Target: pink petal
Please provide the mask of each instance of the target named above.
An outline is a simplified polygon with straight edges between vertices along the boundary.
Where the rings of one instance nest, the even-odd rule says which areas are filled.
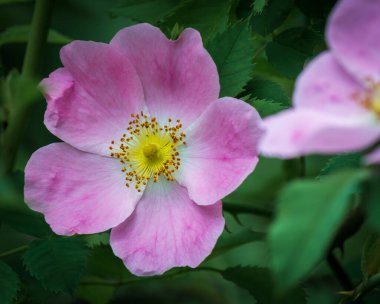
[[[327,38],[330,46],[339,61],[357,78],[365,81],[369,78],[376,82],[380,82],[380,17],[380,1],[374,0],[345,0],[339,2],[332,14],[328,23]]]
[[[64,143],[54,143],[37,150],[32,156],[25,169],[25,199],[29,207],[34,210],[43,213],[54,232],[61,235],[71,235],[77,233],[95,233],[104,231],[121,223],[132,213],[137,202],[141,196],[135,189],[127,188],[124,184],[124,175],[121,171],[121,165],[114,159],[80,151]]]
[[[156,183],[149,183],[143,196],[138,204],[134,213],[123,223],[112,230],[110,242],[116,256],[121,258],[128,269],[136,275],[158,275],[174,267],[183,266],[197,267],[211,252],[224,227],[224,221],[220,202],[209,206],[197,206],[188,196],[186,189],[180,186],[175,182],[168,182],[163,179]]]
[[[197,118],[209,104],[218,98],[219,90],[219,80],[216,67],[212,59],[203,46],[200,34],[192,29],[186,29],[176,41],[169,40],[159,29],[148,24],[139,24],[120,30],[111,41],[111,45],[118,46],[132,62],[136,69],[143,84],[146,102],[151,114],[157,117],[161,121],[169,118],[176,119],[180,118],[183,124],[187,125]]]
[[[258,161],[257,145],[262,132],[259,127],[260,117],[254,108],[243,101],[228,97],[220,99],[213,103],[195,123],[187,130],[186,146],[180,151],[182,161],[179,171],[174,175],[180,184],[188,189],[190,198],[200,205],[212,204],[219,200],[236,189],[242,182],[254,169]]]
[[[50,131],[64,141],[81,150],[106,155],[110,154],[107,148],[112,140],[118,140],[127,126],[131,113],[137,113],[143,108],[144,102],[143,92],[141,84],[134,68],[125,57],[106,44],[92,42],[74,41],[61,49],[61,58],[65,67],[57,70],[41,83],[45,87],[48,106],[45,116],[45,124]]]
[[[64,95],[66,91],[72,87],[74,83],[74,81],[71,75],[67,70],[63,68],[59,68],[50,74],[49,77],[42,80],[40,85],[46,98],[48,103],[52,100],[55,100],[59,98]]]
[[[263,138],[260,144],[260,150],[263,155],[274,157],[288,158],[315,153],[326,154],[350,152],[364,148],[375,141],[380,135],[380,126],[377,122],[376,118],[370,114],[353,117],[338,116],[316,111],[312,109],[303,109],[298,108],[280,112],[282,113],[266,118],[263,123],[265,131]]]
[[[366,165],[369,165],[380,164],[380,148],[377,148],[372,152],[366,155],[364,161]]]
[[[314,59],[299,76],[296,83],[293,99],[294,106],[313,109],[317,111],[321,111],[344,116],[351,115],[356,116],[367,111],[360,103],[355,94],[365,91],[357,80],[350,76],[335,59],[331,52],[324,52]]]

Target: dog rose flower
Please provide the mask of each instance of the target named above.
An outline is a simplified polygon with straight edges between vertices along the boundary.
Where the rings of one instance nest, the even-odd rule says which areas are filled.
[[[285,158],[289,158],[314,153],[329,154],[360,150],[378,141],[380,137],[380,7],[380,1],[368,0],[343,0],[338,3],[329,19],[326,35],[330,50],[321,54],[310,63],[297,79],[293,99],[293,108],[268,118],[262,123],[266,131],[260,146],[260,150],[264,155]]]
[[[41,82],[47,101],[45,126],[65,143],[54,143],[40,149],[33,154],[25,169],[25,199],[30,208],[44,214],[46,220],[57,234],[66,235],[98,233],[112,228],[110,242],[115,254],[123,260],[127,268],[136,275],[151,275],[160,274],[175,266],[197,267],[211,251],[224,228],[221,199],[238,187],[245,177],[253,171],[258,161],[257,143],[261,133],[259,128],[260,118],[254,108],[240,100],[227,97],[219,99],[219,81],[216,66],[203,46],[199,32],[187,28],[176,41],[168,40],[159,29],[147,24],[141,24],[120,30],[109,44],[85,41],[75,41],[63,47],[60,54],[63,66]]]

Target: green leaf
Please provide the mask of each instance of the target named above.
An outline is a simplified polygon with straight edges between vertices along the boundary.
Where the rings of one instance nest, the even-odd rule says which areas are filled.
[[[247,84],[247,89],[255,98],[259,99],[268,100],[288,106],[290,104],[290,100],[286,93],[279,83],[270,80],[260,79],[254,79]]]
[[[177,22],[181,26],[195,28],[201,32],[203,40],[206,40],[226,28],[231,4],[229,0],[192,0],[187,2],[166,19],[162,26],[172,29]]]
[[[88,250],[83,240],[74,238],[52,238],[54,239],[36,241],[31,244],[23,257],[23,261],[27,269],[31,274],[32,276],[41,281],[44,286],[49,290],[53,292],[57,292],[61,291],[68,292],[72,292],[77,285],[86,265],[88,254]]]
[[[39,214],[35,212],[31,211],[27,211],[5,210],[1,209],[0,217],[4,223],[8,225],[17,231],[24,234],[30,235],[41,238],[51,235],[53,234],[50,228],[46,223],[43,217]]]
[[[257,232],[252,230],[248,228],[245,228],[238,232],[230,234],[226,233],[219,239],[210,257],[214,257],[224,253],[230,250],[248,243],[259,241],[263,241],[265,238],[265,234],[261,232]]]
[[[368,171],[363,169],[342,171],[319,181],[298,181],[288,184],[280,194],[276,220],[274,222],[269,233],[269,240],[272,248],[273,268],[275,276],[280,288],[287,289],[293,286],[308,274],[324,255],[337,230],[350,207],[350,196],[358,188],[358,184],[368,176]]]
[[[295,0],[295,3],[298,8],[308,17],[313,18],[325,19],[330,13],[335,4],[336,4],[337,0],[326,0],[320,1],[300,0]]]
[[[3,304],[10,304],[14,302],[12,301],[16,298],[20,283],[18,276],[8,265],[0,261],[0,303]]]
[[[10,43],[25,43],[28,41],[31,28],[31,25],[19,25],[13,26],[8,28],[0,33],[0,46]],[[47,42],[54,44],[64,44],[68,43],[72,41],[72,39],[68,37],[63,35],[53,29],[49,30]]]
[[[252,18],[251,23],[253,31],[254,31],[264,36],[270,34],[282,24],[289,14],[292,8],[293,0],[271,0],[262,12],[263,13],[256,13]]]
[[[286,30],[275,37],[273,41],[268,44],[266,50],[269,62],[280,72],[285,76],[292,79],[297,77],[304,67],[307,60],[317,53],[324,49],[324,41],[323,36],[311,30],[300,27],[299,27]]]
[[[380,220],[379,222],[380,214],[380,189],[379,185],[380,181],[380,172],[378,168],[377,168],[372,172],[371,177],[368,181],[365,186],[365,190],[363,194],[363,201],[365,205],[367,217],[367,222],[371,227],[375,229],[376,232],[380,234]]]
[[[367,279],[378,272],[380,268],[380,238],[378,234],[372,233],[367,239],[364,245],[362,253],[361,266],[362,272],[366,280]]]
[[[254,0],[253,5],[253,9],[255,13],[262,13],[262,12],[264,8],[267,4],[268,0]]]
[[[140,22],[144,22],[155,23],[162,20],[171,14],[177,9],[187,1],[169,0],[120,0],[118,6],[110,10],[111,17],[124,17]]]
[[[322,177],[330,174],[342,169],[352,168],[356,168],[360,167],[361,163],[361,155],[357,153],[353,153],[349,154],[346,154],[335,156],[329,159],[326,164],[321,171],[319,177]]]
[[[262,118],[278,113],[286,109],[286,107],[282,104],[278,102],[275,102],[263,99],[254,99],[249,101],[249,102],[258,112]]]
[[[60,304],[73,303],[73,299],[70,295],[63,293],[58,293],[47,290],[41,283],[41,282],[33,278],[29,278],[25,283],[25,291],[27,299],[26,303],[35,304]]]
[[[248,21],[244,21],[236,24],[230,27],[222,33],[213,38],[207,45],[207,48],[214,60],[217,66],[219,72],[221,88],[220,96],[235,96],[240,93],[245,85],[249,81],[252,70],[252,63],[254,48],[250,30],[248,26]]]
[[[88,235],[83,236],[83,238],[86,242],[88,247],[91,248],[92,248],[103,245],[108,245],[109,243],[109,233],[105,232],[103,233]]]
[[[225,279],[234,283],[238,286],[249,291],[252,296],[256,299],[257,303],[264,304],[305,304],[307,303],[305,291],[301,288],[296,288],[283,295],[279,299],[275,295],[275,287],[273,283],[272,275],[268,269],[259,267],[242,267],[238,267],[228,268],[222,271],[221,274]]]

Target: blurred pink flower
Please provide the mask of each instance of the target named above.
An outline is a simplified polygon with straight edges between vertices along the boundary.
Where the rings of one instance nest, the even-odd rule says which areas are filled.
[[[366,156],[364,160],[364,161],[367,165],[380,164],[380,148],[377,148],[377,149],[373,151],[367,155]]]
[[[60,55],[64,67],[56,70],[42,82],[48,104],[45,116],[45,127],[66,143],[55,143],[42,148],[33,154],[25,169],[25,198],[29,207],[43,214],[56,234],[66,235],[96,233],[112,228],[110,242],[115,254],[123,260],[127,268],[136,275],[151,275],[160,274],[175,266],[197,267],[212,250],[224,227],[221,199],[238,187],[245,177],[253,171],[258,161],[257,143],[261,133],[259,128],[260,118],[257,112],[245,102],[229,97],[218,99],[219,81],[216,67],[211,57],[203,47],[199,32],[187,28],[176,41],[168,40],[159,29],[147,24],[141,24],[120,30],[109,44],[80,41],[75,41],[62,48]]]
[[[360,150],[376,142],[380,137],[380,1],[372,0],[343,0],[338,3],[329,19],[326,35],[330,50],[321,54],[312,61],[299,76],[296,83],[293,99],[294,108],[287,110],[264,120],[263,125],[265,132],[259,149],[264,155],[285,158],[289,158],[307,154],[316,153],[329,154]]]

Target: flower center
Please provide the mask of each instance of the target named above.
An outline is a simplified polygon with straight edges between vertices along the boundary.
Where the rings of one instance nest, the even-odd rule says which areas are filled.
[[[158,155],[159,149],[157,145],[155,144],[149,143],[149,144],[143,147],[143,153],[146,158],[151,160],[158,159]]]
[[[182,125],[179,119],[174,123],[170,117],[166,125],[161,126],[157,121],[155,117],[149,117],[142,112],[139,114],[132,114],[126,134],[125,132],[116,144],[114,139],[109,147],[111,157],[118,158],[123,165],[121,171],[125,173],[126,186],[129,187],[133,184],[137,191],[141,191],[141,186],[146,184],[151,178],[156,183],[161,175],[169,181],[174,181],[173,174],[178,169],[181,163],[178,148],[186,143],[184,140],[186,136],[181,130]]]
[[[368,110],[374,113],[380,118],[380,83],[375,83],[372,81],[368,81],[368,88],[366,92],[362,94],[355,94],[354,98],[360,101],[361,105]]]

